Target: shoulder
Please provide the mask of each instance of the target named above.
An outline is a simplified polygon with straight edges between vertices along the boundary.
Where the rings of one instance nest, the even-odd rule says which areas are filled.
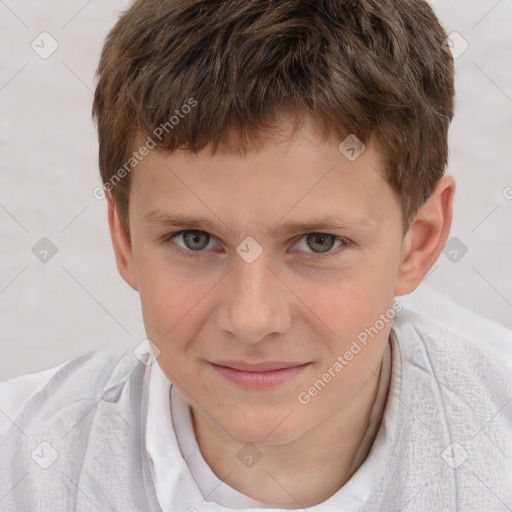
[[[395,316],[392,328],[395,333],[405,366],[421,370],[430,376],[431,386],[440,390],[441,395],[453,393],[468,404],[474,404],[477,397],[485,397],[491,401],[502,402],[512,398],[512,331],[500,326],[499,337],[495,337],[498,331],[494,331],[493,338],[477,338],[451,325],[447,325],[430,317],[403,307]],[[476,314],[473,321],[479,321]]]
[[[55,401],[59,403],[61,407],[65,407],[67,402],[72,402],[84,394],[85,388],[101,388],[110,378],[114,368],[119,366],[129,348],[123,345],[108,345],[99,350],[76,357],[54,367],[41,371],[22,375],[0,383],[0,437],[26,407],[29,402],[37,395],[46,395],[45,390],[51,385],[57,382],[60,389],[59,396],[54,395]],[[45,401],[49,402],[52,398],[48,397]]]
[[[495,504],[495,499],[510,487],[512,463],[504,454],[512,453],[512,369],[510,353],[500,347],[511,347],[511,333],[505,328],[496,329],[491,336],[500,343],[489,343],[490,337],[473,337],[471,333],[414,311],[403,308],[394,316],[391,335],[400,363],[396,402],[400,412],[396,422],[395,450],[402,453],[392,463],[401,464],[403,460],[421,460],[421,464],[409,465],[403,475],[402,484],[407,491],[405,495],[415,492],[413,488],[407,489],[408,482],[438,480],[426,492],[431,492],[431,499],[435,501],[442,491],[447,495],[456,493],[458,506],[465,510],[474,505],[474,489],[479,488],[478,500]],[[492,475],[492,485],[482,488],[481,484],[486,475]],[[433,467],[442,468],[435,478],[425,473],[425,469],[434,472]],[[395,485],[397,478],[385,480],[390,489]],[[473,325],[479,318],[471,318]],[[456,472],[460,465],[463,469]]]
[[[49,504],[48,496],[53,496],[60,506],[59,510],[86,510],[91,499],[100,506],[115,506],[117,510],[130,508],[129,504],[144,501],[144,489],[148,494],[154,492],[150,478],[151,469],[142,451],[144,433],[152,350],[146,342],[145,347],[109,346],[73,359],[40,375],[24,376],[13,380],[28,383],[19,410],[9,421],[0,438],[0,495],[5,497],[5,506],[9,509],[20,503]],[[12,401],[17,383],[7,381],[0,390],[8,390]],[[129,468],[133,478],[125,479],[120,468]],[[99,482],[112,482],[116,485],[97,486]],[[41,506],[27,507],[31,510],[41,510]],[[7,398],[1,397],[0,404],[6,402]],[[156,496],[150,497],[156,504]],[[84,503],[84,494],[89,501]]]
[[[62,364],[52,367],[46,370],[26,374],[1,382],[0,383],[0,411],[4,414],[0,414],[0,436],[10,422],[21,410],[25,404],[37,391],[41,390],[57,371],[63,367],[68,361]]]
[[[425,336],[443,340],[447,343],[458,344],[462,343],[470,349],[479,352],[484,351],[488,358],[493,359],[498,358],[512,368],[512,330],[497,322],[472,311],[427,286],[422,286],[422,290],[415,291],[414,296],[398,297],[397,301],[404,308],[397,314],[395,324],[401,330],[414,326]]]

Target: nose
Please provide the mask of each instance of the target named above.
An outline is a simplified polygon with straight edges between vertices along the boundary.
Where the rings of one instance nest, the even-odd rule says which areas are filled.
[[[247,263],[240,258],[234,263],[234,267],[225,278],[223,296],[224,300],[219,312],[219,329],[232,333],[240,342],[255,343],[262,341],[272,334],[284,334],[291,326],[290,298],[292,294],[279,277],[274,269],[270,267],[268,260],[261,255],[255,262]]]

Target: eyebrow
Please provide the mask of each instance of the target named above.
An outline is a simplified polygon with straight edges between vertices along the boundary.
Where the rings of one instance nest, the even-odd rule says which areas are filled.
[[[295,234],[302,232],[322,232],[332,230],[341,230],[345,229],[358,230],[369,228],[375,225],[375,221],[369,218],[357,218],[344,220],[333,216],[327,216],[320,218],[301,222],[287,221],[269,229],[269,235],[274,238],[285,235]],[[220,226],[221,222],[215,223],[206,217],[181,214],[173,214],[156,209],[154,209],[144,214],[143,219],[145,224],[157,224],[169,227],[187,227],[188,229],[207,230],[218,230]]]

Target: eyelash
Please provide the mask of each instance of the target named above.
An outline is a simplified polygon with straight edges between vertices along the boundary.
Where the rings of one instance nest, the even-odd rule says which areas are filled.
[[[188,230],[182,230],[171,233],[165,236],[161,241],[164,244],[171,246],[171,249],[176,252],[185,257],[194,258],[200,257],[205,251],[197,251],[185,250],[172,242],[171,238],[189,231],[206,234],[213,238],[215,237],[204,231],[190,229]],[[311,256],[303,256],[307,259],[316,261],[320,259],[324,260],[339,255],[342,251],[352,244],[348,239],[327,233],[315,232],[307,233],[301,236],[299,240],[308,235],[314,234],[317,235],[322,235],[335,236],[335,239],[342,242],[342,245],[332,252],[320,253],[308,253],[313,255]]]

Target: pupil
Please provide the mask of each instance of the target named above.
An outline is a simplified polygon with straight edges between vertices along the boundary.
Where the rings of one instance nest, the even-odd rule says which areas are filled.
[[[189,249],[194,250],[200,250],[204,248],[208,243],[207,238],[201,246],[201,237],[204,237],[205,235],[199,232],[195,231],[187,231],[184,235],[184,240]]]
[[[316,245],[317,247],[316,248],[317,252],[325,252],[329,251],[332,247],[333,237],[333,235],[329,235],[317,234],[315,235],[311,235],[312,243],[313,241],[312,246]],[[332,242],[326,247],[325,245],[330,238]],[[311,248],[315,249],[315,247]]]

